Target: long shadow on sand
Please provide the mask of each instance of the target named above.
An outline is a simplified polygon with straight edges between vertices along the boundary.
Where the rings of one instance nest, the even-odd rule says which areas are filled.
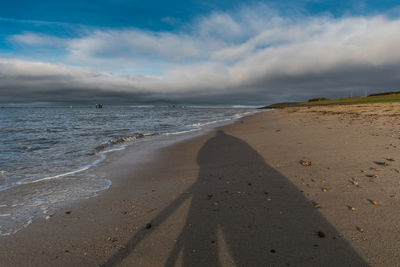
[[[153,219],[153,229],[142,229],[129,240],[127,244],[108,259],[104,266],[111,266],[119,264],[133,252],[137,244],[143,240],[149,232],[165,221],[185,200],[192,198],[186,223],[168,259],[159,265],[174,266],[181,253],[184,266],[219,266],[223,265],[250,266],[369,266],[346,241],[342,239],[334,228],[289,180],[265,163],[264,159],[244,141],[226,134],[222,131],[218,131],[215,137],[208,140],[198,153],[199,175],[197,180],[188,190],[191,194],[183,193]],[[317,236],[319,231],[324,233],[325,237]]]

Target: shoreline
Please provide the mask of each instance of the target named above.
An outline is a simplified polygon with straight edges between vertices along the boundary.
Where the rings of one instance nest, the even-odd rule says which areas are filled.
[[[396,247],[397,214],[393,214],[400,200],[395,188],[398,177],[396,160],[376,171],[369,169],[377,162],[396,157],[397,134],[394,138],[389,133],[398,132],[394,117],[384,115],[384,124],[368,113],[377,113],[381,107],[367,106],[365,115],[356,115],[358,110],[342,111],[336,107],[324,108],[301,108],[264,112],[240,119],[233,124],[221,127],[199,136],[160,149],[149,162],[135,166],[135,173],[128,170],[131,163],[128,153],[113,165],[104,166],[113,169],[113,186],[96,197],[72,203],[58,211],[48,220],[38,221],[14,235],[0,238],[0,265],[36,265],[89,266],[106,265],[161,266],[167,263],[171,266],[183,263],[193,266],[242,264],[247,263],[305,266],[311,264],[369,266],[394,265],[400,252]],[[302,167],[299,160],[312,160],[312,166]],[[373,205],[368,200],[376,200],[380,205]],[[321,208],[314,208],[313,202],[318,202]],[[354,186],[355,176],[360,186]],[[348,205],[355,207],[355,211],[349,210]],[[378,173],[378,177],[365,177]],[[356,227],[366,230],[361,233]],[[325,237],[317,236],[321,231]]]
[[[57,207],[62,206],[67,202],[95,197],[103,191],[110,187],[112,183],[103,167],[103,162],[108,159],[112,158],[119,160],[114,154],[127,149],[134,150],[156,150],[157,146],[162,147],[190,138],[219,125],[225,125],[233,122],[237,119],[250,114],[260,112],[256,110],[252,111],[239,111],[228,114],[216,115],[213,121],[200,118],[194,121],[193,125],[188,124],[190,120],[183,126],[179,125],[163,132],[137,133],[133,135],[111,139],[98,145],[83,158],[79,161],[75,160],[74,164],[65,164],[65,168],[61,171],[50,171],[49,174],[38,173],[33,177],[29,177],[25,179],[16,180],[16,182],[7,184],[1,189],[4,210],[0,216],[4,215],[4,220],[0,229],[0,237],[5,236],[12,235],[24,228],[28,227],[33,222],[52,215]],[[26,198],[18,199],[18,205],[15,196],[26,194]],[[107,175],[98,175],[97,168]],[[52,194],[52,188],[60,188]],[[142,143],[147,143],[150,147],[143,146]],[[64,192],[61,184],[65,182]],[[20,203],[27,203],[27,208]],[[41,191],[41,195],[33,193]],[[59,194],[65,194],[66,195],[58,197]],[[37,171],[33,168],[32,172]],[[135,147],[130,149],[131,145]],[[42,195],[46,196],[44,199]]]

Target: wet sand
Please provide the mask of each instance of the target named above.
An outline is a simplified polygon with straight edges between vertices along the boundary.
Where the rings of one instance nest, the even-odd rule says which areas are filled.
[[[397,211],[400,204],[400,159],[396,150],[400,143],[400,104],[373,104],[331,107],[293,108],[270,111],[241,119],[237,123],[216,129],[207,134],[157,151],[155,158],[148,163],[132,166],[132,155],[124,151],[119,161],[115,161],[107,166],[113,181],[113,187],[94,198],[73,203],[60,209],[48,220],[39,220],[15,235],[0,238],[0,266],[397,266],[400,248],[397,244],[400,224],[400,216]],[[302,166],[301,161],[310,161],[312,166]]]

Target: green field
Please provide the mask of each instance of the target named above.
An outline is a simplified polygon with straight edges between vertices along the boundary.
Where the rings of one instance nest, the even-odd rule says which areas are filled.
[[[397,93],[386,93],[379,95],[373,95],[365,97],[352,97],[336,99],[329,99],[317,101],[297,102],[288,102],[278,103],[263,107],[264,109],[275,108],[298,107],[314,106],[333,105],[343,105],[356,104],[379,103],[396,102],[400,102],[400,93],[396,92]]]

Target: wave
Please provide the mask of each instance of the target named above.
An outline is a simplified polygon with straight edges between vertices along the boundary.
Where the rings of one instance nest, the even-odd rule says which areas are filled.
[[[166,133],[162,134],[167,136],[170,135],[177,135],[187,133],[198,131],[201,129],[198,128],[194,128],[196,129],[185,130],[174,132],[168,133]]]
[[[220,122],[229,121],[233,120],[230,118],[226,118],[228,119],[217,120],[205,122],[201,122],[192,124],[191,126],[200,127],[209,125],[218,123]]]
[[[115,139],[108,140],[107,142],[100,145],[95,148],[95,150],[97,153],[105,149],[105,148],[118,144],[120,144],[132,141],[137,139],[146,137],[151,136],[159,135],[161,133],[136,133],[136,134],[129,136],[122,137]],[[116,150],[120,150],[122,149],[118,149]],[[92,154],[96,154],[96,153],[92,153]]]
[[[251,111],[245,112],[234,114],[232,118],[234,119],[238,119],[248,116],[258,113],[263,112],[264,111],[259,110],[257,111]]]
[[[61,174],[56,175],[54,176],[50,176],[34,180],[22,181],[17,182],[16,184],[18,185],[31,184],[46,181],[50,180],[54,180],[63,177],[68,176],[82,172],[87,170],[91,168],[96,166],[106,158],[106,156],[105,155],[101,155],[99,159],[96,160],[92,163],[75,170]]]

